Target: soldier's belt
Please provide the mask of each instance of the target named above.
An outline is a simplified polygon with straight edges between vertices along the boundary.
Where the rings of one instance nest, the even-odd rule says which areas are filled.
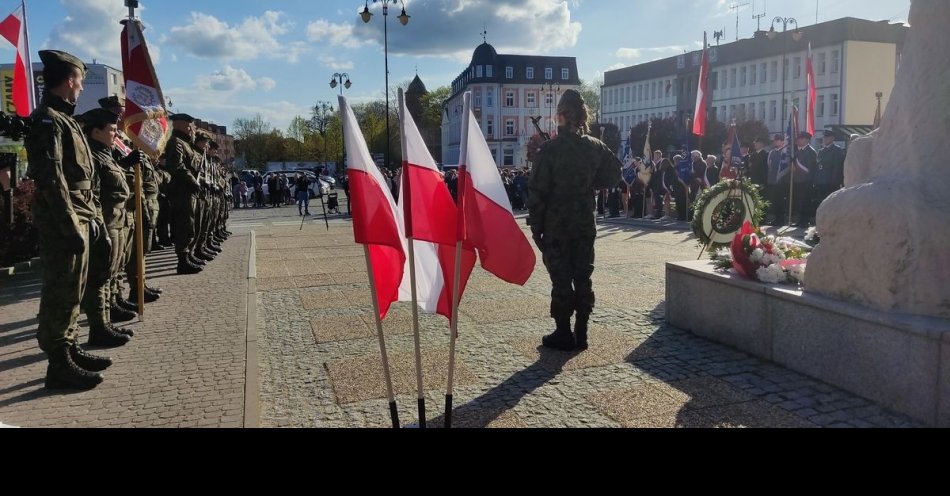
[[[91,181],[84,181],[68,182],[67,180],[67,185],[71,193],[72,192],[81,192],[88,191],[92,189],[92,185]]]

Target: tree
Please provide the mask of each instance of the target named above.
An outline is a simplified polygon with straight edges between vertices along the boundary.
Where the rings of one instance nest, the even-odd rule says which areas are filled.
[[[668,156],[671,151],[682,145],[681,140],[677,138],[676,127],[673,118],[666,118],[664,119],[656,118],[652,120],[652,130],[650,136],[651,149],[663,151],[665,156]],[[644,148],[648,126],[648,122],[641,122],[631,129],[629,140],[631,150],[634,155],[641,155]]]
[[[581,86],[579,91],[584,99],[589,108],[595,115],[599,115],[600,107],[600,101],[601,87],[603,84],[603,79],[597,79],[592,82],[581,81]]]
[[[318,101],[311,109],[311,118],[309,122],[310,128],[314,131],[325,137],[331,119],[335,116],[337,112],[330,102],[322,101]]]
[[[738,128],[739,136],[742,143],[747,143],[751,145],[754,140],[758,139],[762,139],[765,143],[769,143],[769,129],[762,121],[756,120],[744,121]]]
[[[622,142],[621,132],[617,126],[613,124],[596,124],[591,127],[592,135],[605,143],[615,155],[619,153]]]
[[[239,118],[234,121],[235,144],[236,154],[245,158],[246,167],[263,170],[267,161],[268,143],[271,139],[273,130],[270,124],[263,120],[262,115],[258,114],[251,118]]]

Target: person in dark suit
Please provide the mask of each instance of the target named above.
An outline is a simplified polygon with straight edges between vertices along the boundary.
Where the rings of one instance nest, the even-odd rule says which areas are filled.
[[[835,143],[834,131],[826,130],[823,135],[823,147],[818,153],[818,166],[813,175],[813,190],[814,194],[811,213],[815,215],[820,204],[833,193],[844,186],[844,171],[845,153],[843,149]]]
[[[794,195],[794,212],[799,216],[795,227],[808,227],[810,216],[810,211],[813,194],[812,190],[813,176],[818,167],[818,155],[816,151],[810,144],[813,135],[806,132],[801,132],[797,140],[798,152],[797,161],[803,168],[794,168],[794,180],[795,184]]]
[[[751,154],[748,176],[753,183],[764,191],[768,181],[768,153],[765,149],[766,144],[764,139],[760,137],[754,141],[755,152]]]

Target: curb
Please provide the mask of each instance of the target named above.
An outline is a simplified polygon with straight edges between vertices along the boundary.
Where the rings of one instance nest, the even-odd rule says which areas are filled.
[[[39,256],[28,261],[18,263],[11,267],[0,268],[0,278],[5,278],[12,277],[16,275],[26,273],[32,270],[41,268],[41,261]]]
[[[260,428],[260,390],[258,337],[257,318],[258,320],[256,257],[256,232],[252,230],[250,234],[248,262],[247,290],[246,337],[245,403],[244,408],[244,428]]]

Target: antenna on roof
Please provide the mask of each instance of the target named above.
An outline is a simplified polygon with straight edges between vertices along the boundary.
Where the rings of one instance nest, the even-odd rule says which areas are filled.
[[[760,14],[755,14],[755,0],[753,0],[752,5],[753,13],[752,18],[757,21],[757,31],[761,31],[761,19],[766,17],[767,4],[766,0],[762,0],[763,8]]]
[[[729,6],[730,10],[736,10],[736,15],[737,19],[736,24],[736,41],[740,40],[739,39],[739,12],[741,8],[749,5],[749,3],[740,3],[736,2]]]
[[[487,43],[487,33],[488,35],[487,28],[487,23],[483,23],[483,31],[484,32],[480,33],[483,37],[483,42],[486,43]]]

